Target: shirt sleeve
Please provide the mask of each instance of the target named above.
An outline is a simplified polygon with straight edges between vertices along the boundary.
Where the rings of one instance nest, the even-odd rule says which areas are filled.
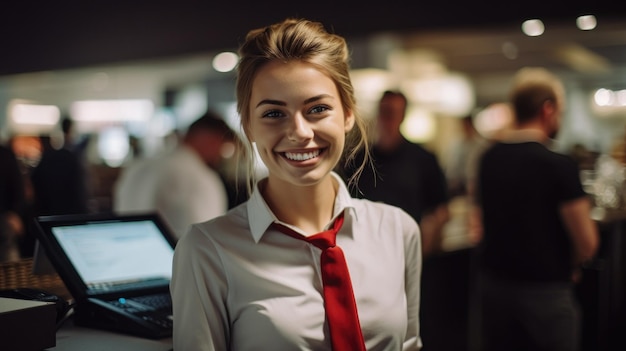
[[[571,159],[569,157],[563,156],[563,162],[560,162],[560,167],[555,167],[557,172],[556,185],[559,192],[558,196],[561,202],[565,202],[585,196],[587,196],[582,186],[579,169],[576,163]]]
[[[406,338],[403,344],[403,351],[421,350],[422,345],[420,334],[420,324],[419,319],[420,311],[421,279],[422,264],[421,245],[421,236],[419,227],[412,217],[406,215],[403,216],[406,230],[405,239],[405,287],[407,302],[407,312],[408,320]]]
[[[228,350],[230,330],[226,308],[227,285],[226,278],[218,250],[210,239],[196,226],[192,226],[189,232],[177,243],[173,261],[173,274],[170,287],[173,306],[173,345],[175,350],[214,351]]]
[[[162,213],[179,237],[188,231],[191,224],[203,222],[224,214],[228,208],[228,201],[224,184],[217,174],[208,170],[199,170],[195,167],[189,167],[185,172],[179,169],[166,169],[160,179],[156,192],[156,208]]]

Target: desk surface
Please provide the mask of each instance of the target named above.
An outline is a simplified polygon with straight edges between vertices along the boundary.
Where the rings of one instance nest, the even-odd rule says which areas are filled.
[[[130,350],[135,351],[172,351],[172,339],[168,338],[156,340],[137,337],[120,333],[78,326],[74,325],[73,318],[69,318],[56,333],[56,346],[46,350],[51,351],[109,351],[113,350],[122,351]]]

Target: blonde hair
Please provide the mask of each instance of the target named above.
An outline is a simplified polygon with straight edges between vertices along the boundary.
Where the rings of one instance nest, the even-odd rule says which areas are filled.
[[[333,80],[338,90],[341,99],[344,112],[352,111],[355,117],[355,126],[346,138],[346,146],[344,153],[343,162],[353,162],[357,153],[362,147],[365,151],[365,156],[357,171],[349,180],[349,184],[354,183],[365,166],[370,160],[365,121],[357,113],[356,101],[352,84],[349,73],[349,65],[350,59],[347,44],[343,37],[328,32],[321,23],[302,19],[289,18],[284,21],[250,31],[239,49],[240,60],[237,67],[236,95],[237,99],[237,110],[241,118],[242,129],[245,134],[249,135],[250,114],[249,109],[252,91],[252,85],[258,71],[269,62],[278,60],[282,62],[301,61],[314,65]],[[248,157],[246,171],[248,192],[255,182],[254,175],[255,161],[254,157]],[[247,156],[253,156],[254,151],[251,143],[247,137]]]

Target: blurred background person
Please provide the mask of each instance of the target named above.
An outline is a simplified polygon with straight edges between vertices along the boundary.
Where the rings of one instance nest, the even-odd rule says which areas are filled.
[[[22,219],[21,212],[25,204],[25,189],[19,164],[17,159],[10,147],[0,144],[0,262],[17,260],[21,257],[19,246],[20,237],[24,232],[24,224]]]
[[[471,114],[459,119],[460,136],[452,142],[445,159],[444,170],[448,186],[450,220],[444,229],[447,239],[453,240],[466,246],[473,246],[479,241],[479,234],[471,212],[475,193],[476,171],[479,158],[482,152],[490,145],[490,141],[479,133],[474,124],[474,116]]]
[[[405,117],[408,101],[404,94],[398,91],[385,91],[379,102],[376,124],[376,139],[372,147],[372,157],[375,169],[366,166],[353,191],[354,196],[382,202],[400,207],[412,216],[420,225],[422,236],[424,257],[441,250],[442,230],[449,217],[446,179],[435,154],[418,144],[410,142],[401,134],[400,127]],[[340,171],[347,180],[354,174],[355,170],[348,167]]]
[[[449,154],[444,169],[448,184],[448,193],[450,198],[458,196],[466,196],[473,193],[476,174],[476,168],[478,160],[480,154],[485,148],[489,144],[488,140],[481,136],[474,126],[473,115],[469,114],[460,120],[461,132],[460,138],[454,141],[450,148]]]
[[[62,145],[62,147],[75,153],[78,154],[79,157],[83,162],[85,150],[89,141],[89,137],[84,137],[77,140],[75,132],[75,125],[73,120],[70,117],[66,116],[61,119]]]
[[[42,135],[40,138],[42,151],[41,158],[32,171],[30,177],[33,189],[34,200],[33,209],[35,215],[55,215],[89,213],[89,186],[87,170],[81,153],[77,152],[72,137],[72,122],[67,116],[61,120],[61,128],[63,135],[61,145],[53,145],[54,141],[50,135]]]
[[[205,221],[225,213],[229,207],[229,194],[219,170],[223,159],[222,153],[226,145],[232,145],[236,140],[236,135],[221,116],[209,110],[207,113],[190,124],[177,146],[163,154],[152,158],[141,159],[124,168],[114,186],[113,199],[113,210],[120,213],[156,211],[162,216],[177,238],[181,237],[193,223]]]
[[[421,234],[423,259],[421,281],[420,332],[424,345],[424,349],[447,350],[438,339],[442,329],[438,326],[449,322],[446,305],[451,305],[448,292],[440,290],[444,286],[438,276],[442,268],[441,256],[444,227],[450,217],[448,206],[447,184],[443,170],[435,154],[424,147],[405,138],[401,132],[401,125],[405,118],[408,105],[407,97],[401,91],[385,91],[379,100],[371,154],[373,167],[365,167],[353,191],[353,196],[390,204],[401,208],[418,222]],[[448,323],[445,332],[447,339],[457,339],[460,333]],[[347,169],[343,172],[349,178],[353,173],[354,169]]]
[[[580,273],[581,264],[593,258],[599,245],[598,230],[590,215],[590,200],[582,187],[576,162],[568,156],[551,151],[549,143],[558,133],[564,101],[564,89],[559,79],[548,71],[537,68],[525,68],[516,75],[510,95],[510,101],[514,110],[515,126],[483,154],[479,167],[477,199],[481,215],[483,233],[478,253],[481,276],[480,285],[483,350],[579,350],[581,343],[581,319],[579,303],[575,295],[574,286]]]

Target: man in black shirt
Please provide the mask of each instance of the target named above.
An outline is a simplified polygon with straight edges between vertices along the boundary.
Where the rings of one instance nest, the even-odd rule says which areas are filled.
[[[580,346],[580,319],[578,303],[574,295],[573,281],[580,264],[592,258],[597,249],[599,240],[597,229],[590,216],[590,200],[581,185],[577,164],[570,157],[551,151],[546,143],[558,133],[563,104],[563,88],[556,77],[543,69],[523,69],[516,78],[510,97],[515,116],[515,127],[483,154],[479,167],[477,200],[482,216],[483,237],[479,247],[479,260],[483,278],[481,288],[484,350],[578,350]]]
[[[375,168],[365,167],[353,191],[354,196],[393,205],[402,208],[419,223],[422,235],[423,253],[425,257],[440,250],[441,246],[443,225],[449,220],[447,185],[447,181],[435,154],[418,144],[409,141],[401,134],[400,127],[405,117],[408,101],[404,94],[398,91],[385,91],[379,102],[377,120],[377,138],[370,152]],[[355,170],[347,168],[341,171],[347,181]]]

